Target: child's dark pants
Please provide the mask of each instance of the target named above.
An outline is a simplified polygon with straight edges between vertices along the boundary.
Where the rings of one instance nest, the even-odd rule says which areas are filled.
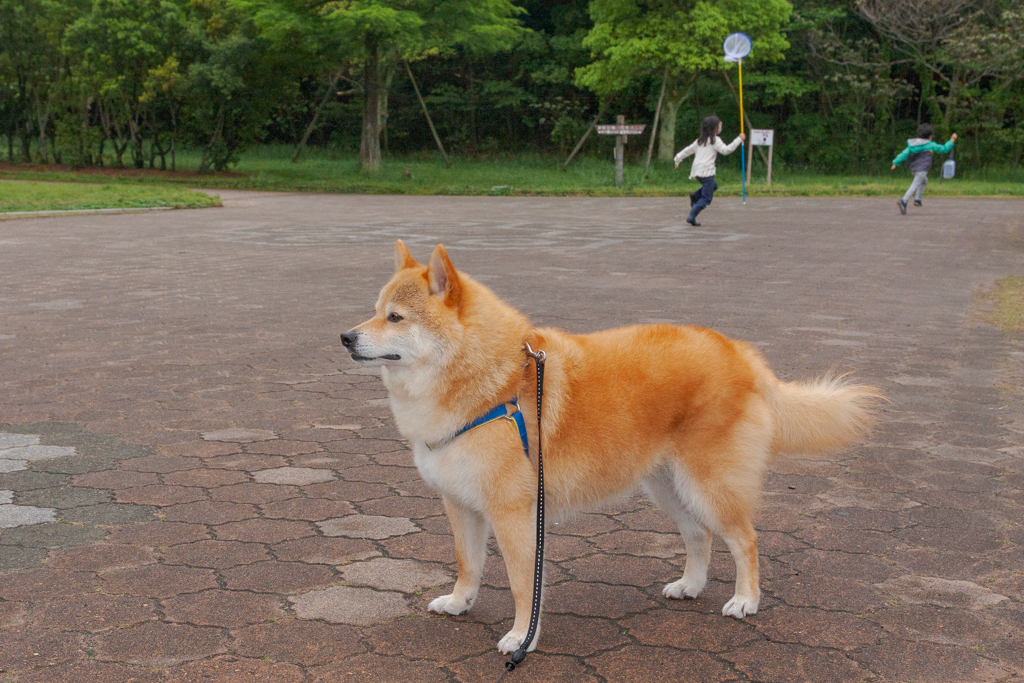
[[[714,193],[718,188],[714,175],[709,177],[697,178],[702,184],[701,188],[691,193],[691,197],[695,202],[692,207],[689,216],[690,219],[695,219],[698,214],[706,207],[711,204]]]

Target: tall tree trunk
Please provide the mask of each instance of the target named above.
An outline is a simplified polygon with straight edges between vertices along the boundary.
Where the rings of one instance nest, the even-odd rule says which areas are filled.
[[[946,100],[946,108],[942,118],[942,126],[943,130],[938,130],[938,125],[935,132],[936,138],[947,136],[952,132],[957,119],[959,104],[963,90],[960,74],[954,69],[949,83]]]
[[[154,167],[155,154],[159,154],[161,161],[160,171],[167,171],[166,155],[170,148],[165,148],[160,136],[160,132],[158,128],[156,113],[152,108],[149,113],[149,125],[152,135],[150,146],[150,168]]]
[[[225,113],[226,105],[222,100],[219,111],[216,128],[209,142],[203,151],[199,171],[201,173],[208,173],[213,165],[215,165],[215,161],[213,157],[214,151],[214,145],[221,139],[225,118]]]
[[[126,111],[129,131],[129,144],[131,147],[133,166],[140,169],[144,167],[145,156],[143,149],[143,141],[139,121],[139,110],[133,111],[130,98],[126,97],[124,102]]]
[[[661,114],[663,102],[669,79],[669,68],[666,67],[663,77],[659,97],[657,102],[654,121],[651,127],[650,137],[648,147],[644,168],[643,179],[646,180],[656,137],[657,137],[659,120]]]
[[[943,119],[943,113],[935,92],[934,76],[926,65],[919,65],[918,70],[921,80],[922,98],[930,114],[930,119],[932,123],[937,123]]]
[[[918,125],[921,126],[921,114],[924,109],[925,103],[925,70],[921,69],[918,69],[918,74],[921,78],[921,97],[918,98]],[[928,74],[928,77],[931,78],[932,74]]]
[[[382,170],[382,164],[380,144],[379,68],[379,37],[369,33],[366,38],[366,55],[364,63],[364,100],[362,130],[359,163],[360,171],[375,172]]]
[[[176,172],[176,151],[175,144],[177,128],[175,108],[172,106],[170,110],[172,124],[171,141],[171,145],[170,149],[171,155],[171,171]]]
[[[49,163],[49,155],[47,130],[49,122],[50,112],[50,107],[48,102],[45,108],[37,105],[38,128],[39,128],[37,155],[41,161],[45,164]]]
[[[661,124],[659,133],[658,160],[662,162],[671,162],[676,152],[676,129],[677,115],[681,105],[689,99],[696,83],[697,73],[695,72],[685,85],[685,90],[679,78],[675,78],[670,85],[671,89],[663,106]]]
[[[660,127],[658,151],[658,160],[662,162],[671,162],[675,156],[676,150],[675,136],[678,111],[682,103],[682,98],[672,98],[664,102]]]
[[[120,126],[116,118],[116,114],[111,107],[100,104],[100,117],[101,123],[104,133],[105,139],[109,141],[114,149],[115,159],[115,166],[119,168],[123,168],[123,154],[129,144],[126,140],[123,145],[118,143],[123,140]]]
[[[378,97],[379,124],[382,138],[383,138],[383,148],[385,153],[389,153],[388,141],[389,101],[389,93],[397,65],[389,59],[385,59],[382,71],[383,78],[378,81],[379,92]]]
[[[473,86],[473,66],[472,62],[467,60],[466,70],[467,74],[467,87],[466,92],[470,134],[469,138],[470,150],[470,155],[475,155],[478,145],[476,119],[475,115],[476,111],[476,98]]]
[[[87,148],[89,137],[89,112],[91,104],[88,97],[83,96],[81,100],[80,119],[80,127],[78,145],[79,158],[83,166],[93,165],[91,145]]]
[[[30,145],[31,145],[30,138],[32,131],[32,122],[33,116],[28,95],[29,93],[27,79],[19,76],[19,81],[18,102],[22,104],[22,112],[24,119],[24,126],[15,124],[19,129],[21,139],[22,157],[22,162],[29,163],[31,160]]]
[[[36,104],[39,120],[39,148],[37,152],[44,164],[49,162],[49,147],[54,146],[54,156],[57,157],[56,141],[50,142],[48,134],[48,130],[51,120],[52,108],[56,92],[61,88],[61,69],[58,69],[56,81],[48,85],[45,92],[46,98],[44,103],[40,98],[39,89],[36,90]]]
[[[29,163],[31,162],[31,136],[33,128],[33,122],[30,110],[26,111],[25,123],[21,130],[22,146],[22,155],[24,162]]]

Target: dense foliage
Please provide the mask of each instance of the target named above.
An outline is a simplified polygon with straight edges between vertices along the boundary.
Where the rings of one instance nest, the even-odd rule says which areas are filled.
[[[0,159],[48,163],[173,168],[182,145],[201,151],[201,170],[226,169],[243,148],[263,141],[324,147],[359,158],[363,169],[374,170],[390,155],[435,155],[438,148],[423,111],[425,107],[447,152],[456,156],[549,155],[564,158],[600,111],[604,122],[621,113],[631,122],[651,124],[661,100],[658,157],[663,159],[696,136],[698,120],[712,112],[722,117],[729,137],[737,132],[736,68],[721,61],[723,35],[742,29],[754,38],[754,51],[744,63],[744,104],[753,127],[776,129],[776,164],[830,171],[881,171],[922,121],[934,124],[937,139],[959,132],[958,158],[978,164],[1019,165],[1024,151],[1024,47],[1024,8],[1015,0],[689,0],[0,0]],[[605,153],[612,140],[592,135],[582,153]],[[626,147],[635,158],[646,150],[647,134]]]

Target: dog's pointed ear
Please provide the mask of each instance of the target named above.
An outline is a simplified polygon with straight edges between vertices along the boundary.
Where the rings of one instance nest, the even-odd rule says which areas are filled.
[[[411,254],[403,241],[400,239],[396,241],[395,250],[395,260],[396,272],[409,268],[415,267],[420,265]]]
[[[457,304],[461,295],[461,284],[458,273],[452,264],[443,245],[438,245],[432,253],[429,263],[427,273],[430,294],[443,296],[446,305],[452,306]]]

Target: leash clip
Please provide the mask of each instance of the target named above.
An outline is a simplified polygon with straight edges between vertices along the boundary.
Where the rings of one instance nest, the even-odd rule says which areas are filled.
[[[524,342],[524,349],[527,355],[533,358],[539,362],[544,362],[546,359],[546,354],[543,350],[539,350],[535,353],[532,348],[528,342]]]

